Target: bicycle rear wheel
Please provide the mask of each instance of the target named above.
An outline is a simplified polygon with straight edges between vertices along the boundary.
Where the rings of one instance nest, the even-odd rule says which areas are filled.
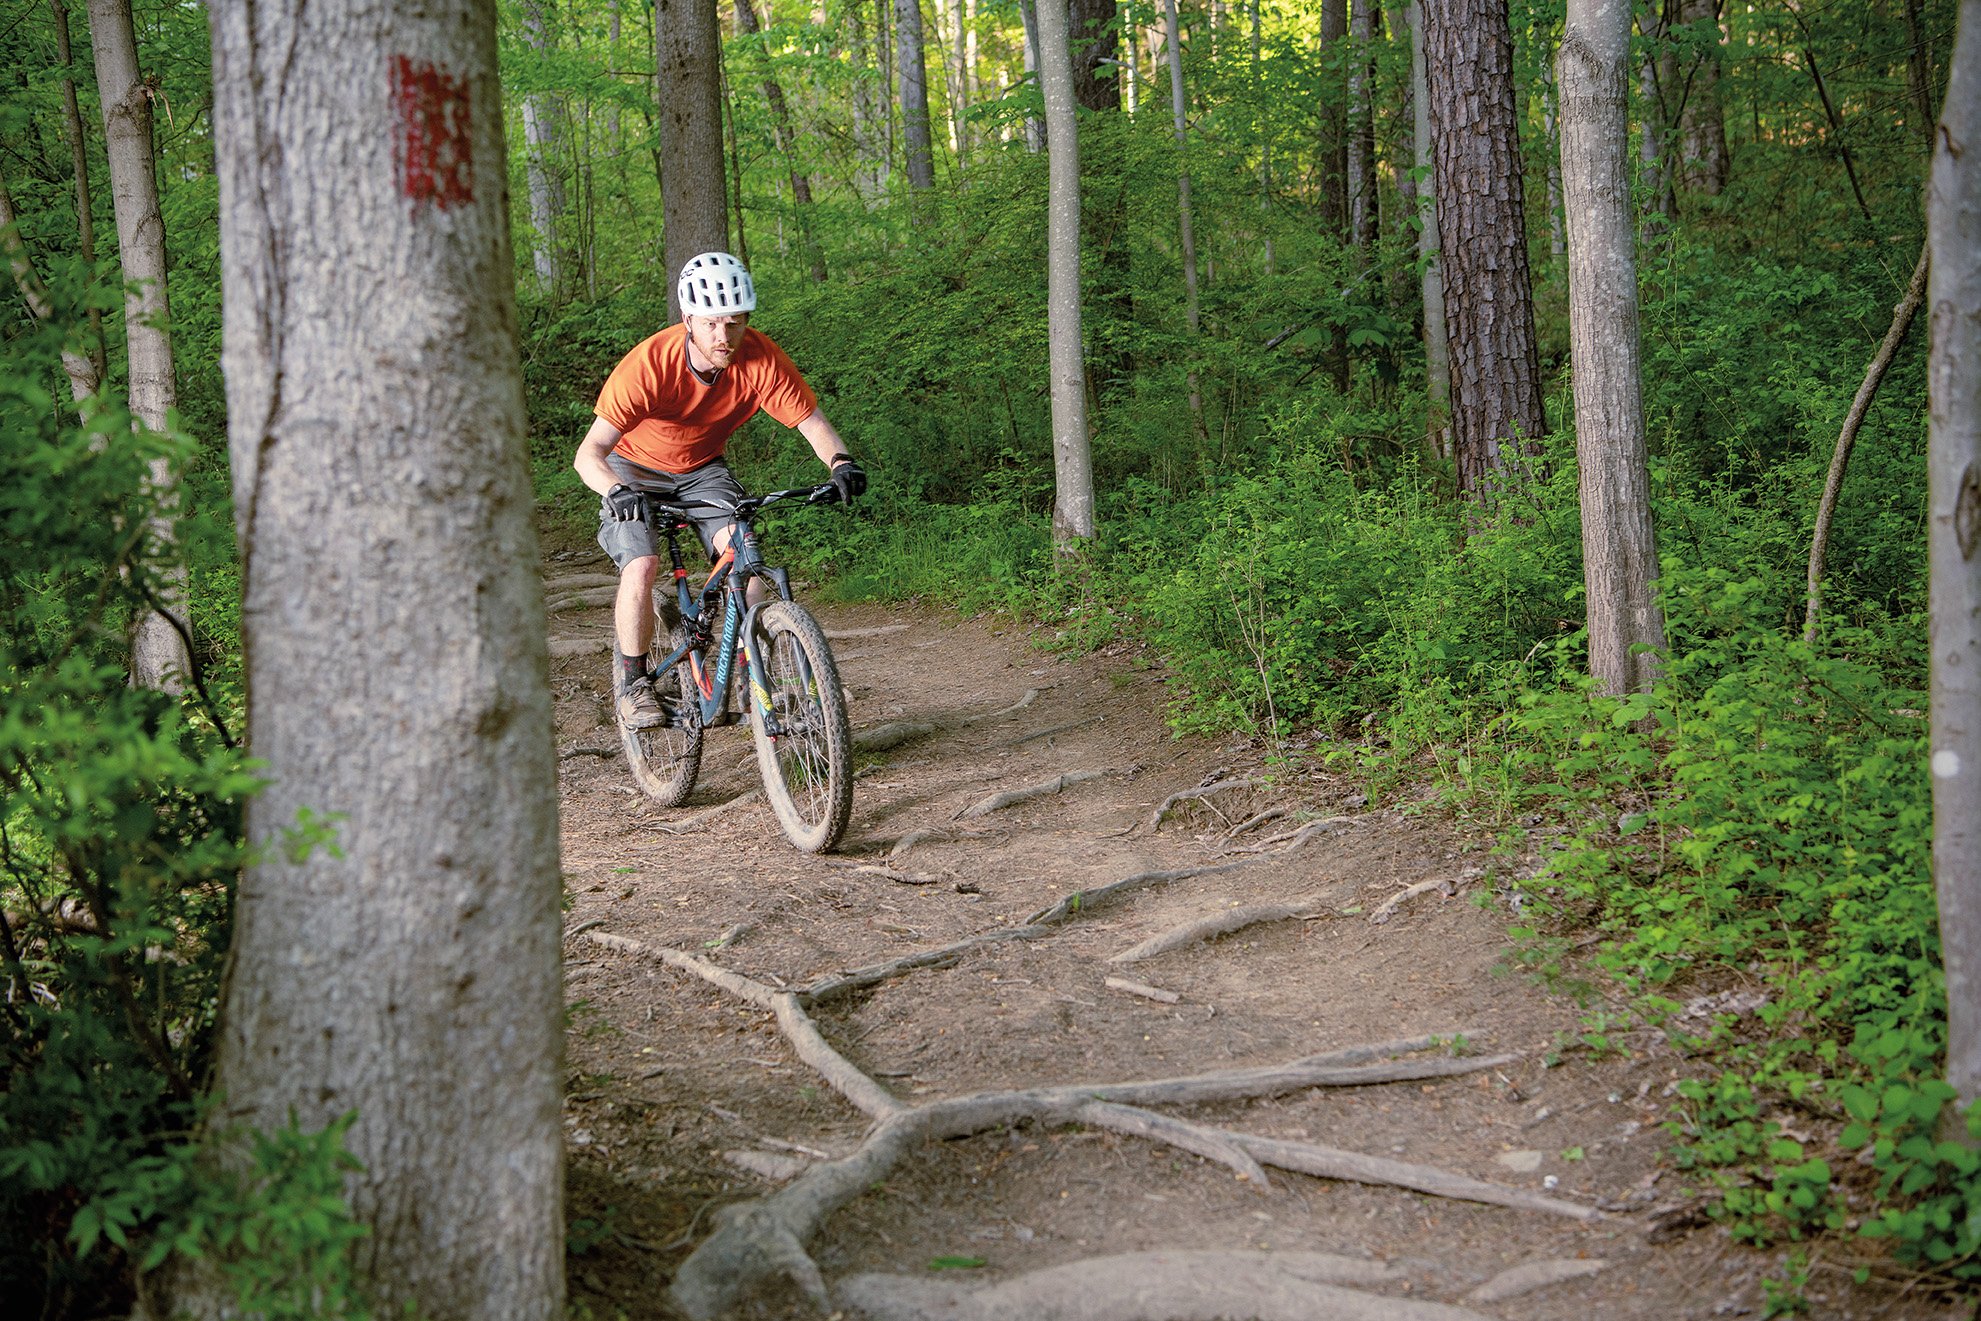
[[[786,836],[802,852],[821,852],[838,844],[850,817],[852,797],[851,733],[844,694],[824,632],[802,605],[778,600],[762,607],[750,650],[753,692],[752,721],[761,776],[771,805]]]
[[[694,713],[695,695],[689,660],[685,659],[654,680],[658,696],[671,717],[667,723],[642,730],[628,729],[623,722],[618,724],[630,771],[639,787],[661,807],[677,807],[688,798],[696,782],[703,749],[704,731]],[[649,665],[658,665],[687,641],[686,627],[677,623],[668,633],[657,629],[649,653]]]

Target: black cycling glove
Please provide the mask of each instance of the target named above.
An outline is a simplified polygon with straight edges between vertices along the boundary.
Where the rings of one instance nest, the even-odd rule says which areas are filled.
[[[865,493],[868,485],[867,475],[858,461],[847,455],[834,456],[830,479],[842,502],[850,504],[855,498]]]
[[[648,516],[645,495],[624,484],[614,484],[604,496],[605,507],[612,519],[617,522],[644,520]]]

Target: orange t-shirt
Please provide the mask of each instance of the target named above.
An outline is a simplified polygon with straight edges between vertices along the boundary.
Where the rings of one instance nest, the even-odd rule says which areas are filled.
[[[627,354],[609,376],[595,406],[595,414],[623,433],[613,452],[649,469],[684,474],[724,455],[727,438],[761,409],[786,426],[796,426],[817,409],[816,397],[785,353],[765,334],[748,328],[734,361],[708,386],[689,369],[686,325],[676,324],[648,338]]]

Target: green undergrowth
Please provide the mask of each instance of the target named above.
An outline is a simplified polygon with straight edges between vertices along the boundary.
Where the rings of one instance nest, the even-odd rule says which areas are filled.
[[[141,1284],[177,1267],[214,1268],[246,1314],[274,1317],[362,1316],[351,1286],[348,1247],[357,1231],[344,1204],[342,1130],[219,1133],[201,1123],[237,873],[245,861],[241,811],[260,780],[237,743],[243,699],[232,663],[206,663],[184,698],[131,686],[126,675],[129,624],[162,591],[167,552],[147,531],[158,505],[146,484],[147,463],[158,457],[184,475],[197,469],[190,439],[133,429],[130,414],[106,399],[80,424],[49,384],[60,379],[56,338],[34,330],[10,340],[11,366],[0,374],[0,525],[8,551],[0,576],[0,1111],[0,1294],[13,1314],[54,1318],[127,1313]],[[238,610],[231,603],[231,547],[223,499],[187,480],[178,531],[191,559],[201,660],[238,653]]]

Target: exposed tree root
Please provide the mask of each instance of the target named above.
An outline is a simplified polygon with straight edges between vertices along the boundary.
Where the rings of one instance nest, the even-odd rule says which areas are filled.
[[[1351,1048],[1284,1064],[1138,1082],[1066,1085],[970,1095],[908,1107],[827,1044],[801,1006],[799,992],[778,992],[698,956],[592,931],[589,938],[607,948],[658,958],[773,1012],[795,1053],[853,1105],[877,1122],[859,1148],[845,1157],[815,1165],[773,1195],[722,1212],[715,1233],[682,1264],[671,1287],[674,1300],[691,1318],[713,1318],[727,1309],[746,1288],[769,1275],[787,1275],[822,1309],[831,1305],[824,1281],[803,1248],[825,1218],[887,1174],[915,1145],[1029,1121],[1050,1124],[1085,1123],[1150,1137],[1220,1160],[1264,1186],[1263,1164],[1311,1173],[1592,1219],[1598,1211],[1438,1170],[1300,1143],[1212,1129],[1130,1107],[1185,1105],[1270,1096],[1317,1086],[1351,1086],[1461,1074],[1507,1064],[1514,1056],[1406,1060],[1390,1057],[1436,1045],[1437,1037]]]
[[[1272,821],[1280,819],[1290,814],[1292,809],[1283,806],[1265,809],[1232,827],[1227,833],[1226,839],[1234,839],[1241,835]]]
[[[582,608],[612,604],[616,598],[618,588],[614,585],[596,587],[573,592],[546,599],[545,610],[547,614],[554,614]]]
[[[957,820],[983,816],[995,811],[1035,798],[1057,793],[1071,785],[1103,776],[1106,772],[1098,770],[1080,770],[1066,773],[1038,783],[1017,789],[1004,791],[981,800],[957,813]]]
[[[1159,830],[1166,815],[1180,804],[1191,801],[1203,801],[1217,794],[1239,789],[1254,788],[1260,785],[1261,781],[1250,776],[1203,785],[1173,793],[1157,807],[1152,814],[1149,823],[1152,828]]]
[[[617,587],[618,575],[601,572],[583,572],[546,579],[543,588],[547,599],[583,589],[601,587]]]
[[[548,644],[548,655],[553,659],[569,658],[605,652],[611,648],[612,640],[610,636],[602,634],[596,637],[551,639]]]
[[[848,640],[882,636],[907,631],[911,626],[906,623],[894,623],[885,625],[826,630],[825,636],[832,641]]]
[[[1464,1301],[1480,1304],[1498,1302],[1523,1295],[1558,1283],[1599,1273],[1609,1264],[1601,1259],[1556,1259],[1532,1261],[1505,1271],[1470,1291]]]
[[[1219,1318],[1245,1317],[1268,1321],[1487,1321],[1483,1314],[1457,1306],[1363,1293],[1345,1286],[1374,1286],[1398,1281],[1400,1274],[1383,1263],[1309,1252],[1159,1250],[1085,1259],[1031,1272],[986,1287],[953,1280],[862,1273],[839,1282],[838,1301],[873,1321],[1214,1321]]]
[[[1027,708],[1039,697],[1041,691],[1036,688],[1029,689],[1017,702],[1008,707],[963,718],[959,723],[966,726],[997,718]]]
[[[1005,742],[1005,747],[1016,747],[1030,742],[1079,729],[1089,725],[1103,722],[1106,717],[1100,717],[1095,720],[1084,720],[1071,722],[1020,735]]]
[[[950,966],[972,949],[1006,941],[1035,939],[1056,933],[1056,927],[1032,924],[986,932],[946,946],[914,953],[851,971],[821,977],[797,992],[804,1004],[815,1006],[918,969]]]
[[[903,871],[880,864],[861,863],[850,860],[822,857],[815,860],[830,867],[865,874],[878,876],[899,884],[918,886],[934,884],[937,878]]]
[[[930,722],[894,721],[865,730],[854,732],[853,747],[856,752],[875,752],[884,751],[929,736],[937,731],[938,726]]]
[[[762,790],[753,788],[724,802],[705,809],[679,821],[651,823],[653,827],[669,834],[685,834],[699,829],[718,817],[741,805],[759,799]]]
[[[1137,962],[1174,949],[1234,932],[1252,925],[1313,916],[1320,910],[1313,906],[1253,905],[1226,910],[1159,934],[1109,957],[1111,963]]]
[[[1229,850],[1236,854],[1254,854],[1272,851],[1290,852],[1303,846],[1316,836],[1331,833],[1346,826],[1351,818],[1344,816],[1336,816],[1308,823],[1294,830],[1269,837],[1253,846]]]
[[[1124,978],[1110,976],[1104,979],[1104,985],[1109,988],[1164,1004],[1174,1004],[1179,1002],[1181,997],[1178,993]]]
[[[895,841],[889,851],[889,858],[899,858],[921,844],[948,838],[952,832],[941,828],[931,829],[924,828],[907,832]]]
[[[559,760],[563,761],[585,756],[593,756],[605,759],[611,759],[620,756],[622,750],[617,746],[601,746],[579,745],[564,750],[559,753]]]
[[[1456,883],[1446,877],[1415,883],[1399,891],[1384,902],[1368,919],[1373,924],[1385,924],[1403,904],[1413,897],[1434,890],[1449,896],[1456,893]]]

